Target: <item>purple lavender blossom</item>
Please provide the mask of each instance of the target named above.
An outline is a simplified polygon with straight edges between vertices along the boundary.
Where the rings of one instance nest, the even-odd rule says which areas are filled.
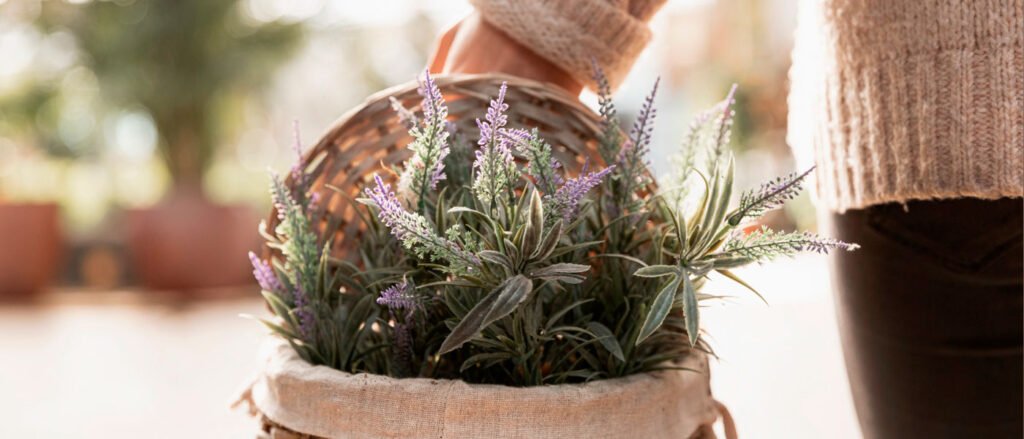
[[[655,83],[650,93],[646,98],[627,138],[623,143],[616,158],[616,164],[622,185],[617,191],[615,205],[622,207],[629,211],[633,211],[638,208],[635,198],[635,189],[646,184],[648,179],[646,158],[648,154],[653,131],[653,124],[656,117],[654,102],[660,82],[660,77]]]
[[[476,151],[476,160],[473,167],[479,172],[484,172],[486,157],[489,151],[486,147],[493,141],[495,145],[495,150],[504,163],[511,163],[513,159],[506,130],[502,129],[507,124],[507,117],[504,113],[509,107],[504,101],[507,89],[507,83],[503,82],[499,90],[498,97],[491,101],[485,117],[485,121],[475,120],[480,131],[480,138],[477,144],[482,147]]]
[[[629,136],[637,151],[635,155],[642,157],[646,155],[650,144],[653,131],[653,125],[657,111],[654,107],[654,102],[660,82],[660,76],[655,82],[650,93],[645,99],[637,118],[632,127]]]
[[[293,122],[293,141],[292,148],[296,155],[296,160],[291,169],[291,175],[296,187],[304,187],[306,177],[304,171],[305,162],[302,151],[302,147],[298,119]]]
[[[778,208],[788,201],[796,197],[802,189],[802,183],[815,168],[813,167],[802,173],[792,173],[785,177],[781,177],[767,183],[762,184],[758,189],[745,192],[741,197],[739,207],[728,217],[728,224],[735,226],[746,218],[757,217],[768,211]]]
[[[393,330],[393,359],[400,376],[407,376],[411,374],[413,314],[422,307],[415,293],[415,286],[404,277],[403,280],[382,291],[376,302],[380,305],[388,307],[390,313],[395,319]],[[397,319],[398,312],[405,310],[403,322]]]
[[[723,259],[736,258],[746,258],[749,262],[769,260],[781,256],[791,256],[801,252],[807,251],[819,253],[826,253],[833,249],[851,251],[860,247],[856,244],[852,244],[806,232],[777,232],[763,225],[761,228],[745,235],[741,233],[734,233],[718,255]]]
[[[480,133],[479,146],[473,166],[475,177],[473,184],[473,190],[479,200],[485,205],[489,205],[497,200],[500,195],[510,191],[512,185],[519,177],[512,153],[512,140],[506,133],[507,116],[503,113],[509,108],[504,100],[507,89],[507,84],[503,83],[500,88],[498,96],[491,101],[484,121],[476,120]]]
[[[410,249],[420,258],[441,259],[446,260],[453,265],[456,271],[465,272],[471,271],[480,264],[479,259],[473,254],[464,250],[460,244],[440,236],[436,234],[423,216],[404,210],[395,193],[391,191],[390,185],[385,184],[379,175],[374,175],[376,186],[365,189],[365,193],[378,208],[378,219],[391,230],[392,234],[402,242],[405,248]]]
[[[299,326],[300,334],[305,341],[311,341],[314,335],[315,327],[315,318],[309,307],[309,300],[307,292],[303,289],[301,280],[298,270],[295,274],[296,277],[294,296],[295,313],[299,320]]]
[[[585,164],[579,176],[568,180],[547,200],[551,210],[552,219],[560,216],[563,221],[570,222],[578,212],[579,204],[589,191],[601,183],[602,179],[614,169],[614,165],[605,168],[599,171],[587,173],[587,164]]]
[[[425,72],[418,91],[423,98],[421,105],[423,116],[422,122],[416,120],[414,115],[403,107],[392,97],[392,105],[409,128],[409,134],[415,139],[407,146],[413,155],[404,163],[404,169],[400,178],[399,192],[403,200],[417,207],[418,213],[424,213],[429,190],[436,190],[439,182],[447,179],[444,170],[444,160],[450,153],[448,142],[449,133],[447,120],[448,110],[440,91],[429,72]]]
[[[804,232],[804,239],[803,244],[797,247],[799,251],[807,251],[822,254],[826,254],[833,249],[851,251],[858,249],[860,245],[845,242],[831,238],[819,236],[808,232]]]
[[[442,180],[446,180],[447,176],[444,172],[445,165],[444,164],[444,160],[450,153],[450,148],[444,148],[439,152],[439,156],[430,174],[429,183],[429,187],[434,191],[437,187],[438,183]]]
[[[399,102],[394,96],[389,98],[392,109],[394,110],[400,121],[408,130],[414,127],[419,123],[414,113]]]
[[[319,206],[320,201],[321,203],[322,197],[319,192],[314,192],[309,195],[308,204],[306,210],[309,212],[315,211]]]
[[[717,120],[717,131],[708,161],[708,169],[711,169],[718,164],[721,157],[725,154],[727,146],[730,140],[731,132],[733,123],[735,99],[735,93],[737,89],[737,85],[733,84],[727,96],[718,106],[720,114]]]
[[[292,196],[290,191],[281,178],[276,172],[271,172],[271,195],[272,203],[279,219],[283,221],[289,209],[295,208],[297,204]]]
[[[266,261],[259,258],[254,252],[251,251],[247,254],[253,267],[253,274],[261,289],[272,293],[279,294],[283,293],[285,290],[283,285],[277,277],[270,264]]]
[[[430,75],[429,70],[424,70],[424,80],[420,84],[418,90],[419,95],[423,97],[423,102],[422,109],[424,119],[431,120],[441,113],[441,111],[445,111],[443,97],[436,83]],[[442,118],[448,116],[445,113]]]
[[[499,90],[498,97],[491,101],[485,117],[485,122],[481,122],[478,118],[476,122],[480,130],[480,138],[477,145],[483,146],[487,145],[492,139],[500,134],[500,130],[507,124],[507,116],[503,113],[510,107],[504,101],[507,89],[507,83],[503,82]]]
[[[376,186],[365,190],[366,194],[374,201],[379,210],[378,218],[388,227],[389,227],[396,238],[402,239],[406,231],[402,224],[404,217],[406,213],[401,204],[395,195],[390,189],[390,185],[385,184],[378,174],[374,176]]]
[[[415,293],[415,286],[404,277],[401,282],[397,283],[382,291],[376,301],[379,305],[386,306],[392,310],[402,310],[415,311],[420,305]]]

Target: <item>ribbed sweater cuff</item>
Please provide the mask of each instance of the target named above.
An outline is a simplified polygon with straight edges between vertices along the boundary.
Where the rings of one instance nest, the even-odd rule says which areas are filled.
[[[630,9],[624,9],[603,0],[470,0],[484,19],[536,53],[566,71],[582,84],[594,89],[592,61],[596,61],[604,71],[613,89],[619,85],[651,38],[651,33],[645,20],[631,15],[632,9],[646,18],[654,13],[664,0],[643,1],[628,5]]]
[[[921,19],[934,27],[905,30],[906,35],[848,18],[837,21],[834,44],[821,44],[821,34],[798,35],[791,80],[789,141],[798,152],[814,150],[818,201],[837,212],[891,202],[968,197],[986,199],[1024,196],[1024,26],[1020,8],[1003,8],[997,21],[979,11],[976,16],[989,22],[963,18],[961,27]],[[855,11],[845,10],[829,17],[850,17]],[[971,9],[951,9],[972,17]],[[905,22],[894,20],[890,26],[907,26]]]

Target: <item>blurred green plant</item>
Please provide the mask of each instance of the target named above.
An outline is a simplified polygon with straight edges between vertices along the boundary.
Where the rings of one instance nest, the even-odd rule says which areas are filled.
[[[80,52],[78,63],[92,71],[96,78],[104,110],[113,112],[142,106],[152,119],[159,136],[158,145],[176,188],[198,189],[217,147],[231,140],[234,114],[241,101],[256,95],[272,76],[274,69],[294,51],[303,36],[302,24],[281,22],[259,23],[247,20],[241,12],[239,0],[136,0],[132,1],[95,1],[80,5],[46,2],[34,25],[45,31],[65,30],[71,33]],[[18,98],[34,102],[45,100],[51,91],[37,87],[34,91]],[[39,105],[25,105],[22,112],[37,112]]]

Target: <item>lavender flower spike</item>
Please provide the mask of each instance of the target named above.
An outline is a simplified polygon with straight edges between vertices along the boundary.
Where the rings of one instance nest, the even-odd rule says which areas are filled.
[[[459,272],[468,272],[474,270],[480,263],[479,259],[473,254],[464,250],[460,244],[442,237],[435,233],[427,221],[423,216],[404,210],[395,195],[379,176],[375,175],[375,186],[366,189],[365,193],[378,208],[378,217],[383,224],[389,228],[394,236],[400,240],[405,248],[411,250],[420,258],[440,259],[447,260]]]
[[[303,187],[305,183],[304,165],[305,165],[302,151],[302,147],[298,120],[293,120],[293,143],[292,148],[296,155],[296,160],[291,169],[291,175],[297,187]]]
[[[504,101],[507,90],[507,83],[503,82],[500,87],[498,97],[491,101],[485,117],[485,122],[481,122],[478,118],[477,124],[480,129],[480,138],[477,145],[483,146],[490,142],[497,135],[499,130],[505,126],[507,122],[507,116],[503,113],[510,107]]]
[[[253,274],[261,289],[272,293],[279,294],[283,293],[284,289],[283,285],[277,277],[269,263],[259,258],[254,252],[250,251],[248,255],[253,267]]]
[[[507,134],[508,130],[504,128],[507,123],[507,117],[504,113],[509,107],[504,101],[507,89],[507,84],[503,82],[500,88],[497,98],[492,100],[486,114],[484,121],[476,120],[480,133],[479,146],[473,166],[476,178],[473,184],[473,190],[479,200],[485,204],[490,204],[497,199],[500,194],[508,192],[511,186],[519,177],[512,153],[512,140]]]
[[[578,211],[580,202],[589,191],[595,187],[614,169],[614,165],[595,172],[586,173],[586,164],[577,178],[567,180],[557,191],[554,195],[546,197],[545,212],[549,212],[548,221],[553,222],[560,217],[565,222],[571,222]]]
[[[653,125],[657,111],[654,107],[654,102],[660,83],[660,76],[655,82],[648,96],[647,96],[633,125],[630,132],[630,138],[636,149],[638,155],[643,156],[649,147],[653,131]]]
[[[419,303],[415,294],[415,287],[411,282],[404,278],[401,282],[393,285],[381,292],[376,301],[379,305],[386,306],[392,310],[414,310],[419,307]]]
[[[302,288],[302,284],[300,276],[296,271],[296,278],[294,295],[295,313],[299,320],[299,328],[300,334],[305,341],[311,341],[314,336],[315,326],[315,317],[309,308],[309,299],[306,291]]]
[[[418,91],[423,97],[422,103],[423,121],[417,121],[414,115],[399,104],[396,100],[392,99],[392,103],[402,120],[410,126],[409,133],[414,139],[408,146],[413,156],[403,166],[404,170],[400,178],[399,191],[402,199],[412,205],[417,206],[417,211],[422,214],[425,210],[428,191],[436,189],[439,182],[446,179],[444,172],[444,160],[450,152],[448,144],[448,110],[438,87],[427,71]]]
[[[762,184],[757,190],[746,191],[741,197],[739,206],[728,218],[728,223],[734,227],[746,218],[757,217],[768,211],[781,207],[784,203],[796,197],[802,191],[802,183],[815,168],[812,167],[803,173],[792,173],[785,177],[781,177],[767,183]]]
[[[433,119],[441,115],[442,119],[447,116],[447,109],[444,105],[443,97],[436,83],[430,75],[429,70],[424,70],[424,80],[420,84],[418,90],[418,94],[423,97],[423,106],[422,110],[424,119]]]
[[[407,108],[393,96],[389,97],[392,108],[398,116],[399,120],[407,129],[411,129],[418,124],[418,120],[413,112]]]

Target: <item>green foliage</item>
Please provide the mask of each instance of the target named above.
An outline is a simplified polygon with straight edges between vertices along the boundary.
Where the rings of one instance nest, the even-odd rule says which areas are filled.
[[[437,190],[422,190],[402,202],[379,177],[366,192],[368,210],[359,214],[366,227],[357,264],[328,258],[326,250],[313,262],[305,241],[291,245],[288,240],[305,238],[293,227],[305,227],[301,217],[285,213],[275,247],[283,250],[278,275],[286,285],[304,279],[315,261],[322,269],[308,303],[264,293],[277,317],[270,325],[310,361],[348,371],[454,379],[519,386],[582,382],[668,368],[695,349],[708,350],[700,337],[699,302],[713,298],[699,292],[712,271],[754,290],[729,270],[735,267],[805,250],[850,249],[847,244],[806,234],[777,233],[764,229],[744,236],[744,222],[787,199],[796,184],[774,184],[768,192],[785,185],[777,198],[743,195],[748,204],[730,209],[734,171],[727,143],[732,114],[728,100],[695,124],[694,133],[681,154],[690,165],[677,180],[689,184],[698,199],[687,202],[676,186],[654,195],[638,190],[649,174],[635,167],[647,162],[642,154],[631,156],[650,140],[653,92],[631,136],[624,136],[611,118],[616,114],[608,96],[601,96],[602,114],[608,115],[601,154],[626,164],[570,178],[552,158],[549,146],[529,131],[505,128],[503,89],[480,125],[484,134],[471,171],[455,178],[436,178]],[[457,176],[471,166],[469,161],[444,161],[444,171]],[[528,160],[523,170],[505,157],[513,145]],[[440,97],[427,95],[437,112]],[[697,155],[705,157],[704,166],[695,167]],[[287,197],[274,195],[279,204],[288,205]],[[302,200],[292,209],[302,213]]]
[[[79,64],[90,70],[98,80],[106,108],[113,112],[129,108],[143,107],[153,119],[160,138],[158,145],[176,183],[196,186],[213,158],[216,147],[230,139],[231,122],[225,110],[237,107],[240,101],[258,93],[271,77],[276,67],[296,48],[302,37],[302,25],[291,23],[255,23],[244,19],[239,0],[136,0],[131,2],[115,1],[94,1],[79,5],[70,5],[63,2],[43,2],[41,14],[35,25],[45,29],[66,30],[74,36],[76,47],[81,53]]]

